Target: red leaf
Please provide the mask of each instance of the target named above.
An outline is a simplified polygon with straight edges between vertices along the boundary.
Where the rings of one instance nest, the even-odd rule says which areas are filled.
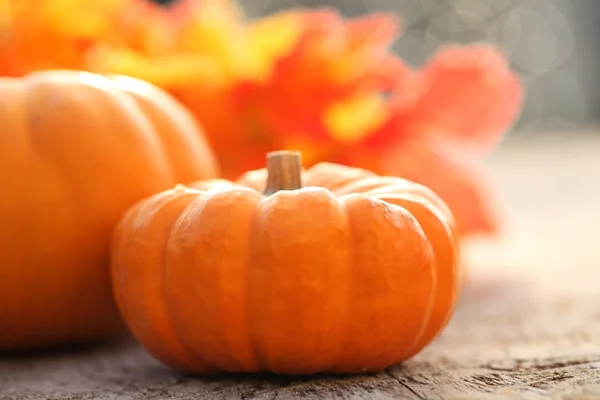
[[[408,118],[428,133],[454,142],[459,147],[467,149],[478,155],[484,154],[496,146],[515,119],[521,107],[522,87],[520,80],[509,68],[502,54],[492,46],[468,46],[464,47],[449,47],[439,52],[422,71],[422,94]]]

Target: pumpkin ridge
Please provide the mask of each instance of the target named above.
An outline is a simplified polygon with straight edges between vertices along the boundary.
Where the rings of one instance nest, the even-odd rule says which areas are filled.
[[[307,374],[318,372],[335,362],[335,356],[330,351],[340,334],[340,315],[338,311],[344,307],[343,301],[338,293],[344,289],[350,255],[349,247],[341,247],[348,244],[347,216],[342,203],[327,188],[307,187],[299,190],[278,192],[264,199],[257,208],[255,241],[251,244],[254,252],[252,265],[262,268],[249,283],[255,294],[260,293],[251,303],[263,307],[255,315],[255,338],[259,344],[264,370],[280,373]],[[312,218],[306,218],[301,211],[313,209]],[[295,366],[290,369],[284,358],[293,358]],[[286,297],[286,293],[294,292],[294,296]],[[326,320],[320,323],[321,317]]]
[[[368,191],[360,194],[368,197],[379,200],[399,208],[403,210],[413,218],[420,232],[426,239],[431,254],[433,266],[432,267],[432,288],[430,291],[425,312],[422,316],[423,323],[420,329],[413,338],[412,344],[408,345],[406,353],[401,356],[402,360],[407,358],[407,356],[419,343],[426,333],[427,326],[431,320],[434,304],[435,295],[438,289],[437,283],[438,279],[437,269],[435,267],[435,254],[430,241],[427,237],[424,231],[420,220],[414,214],[404,207],[398,204],[390,203],[386,198],[393,197],[393,194],[385,194],[385,198],[382,198],[376,195],[371,195]],[[423,200],[420,196],[414,194],[413,198],[421,204]],[[377,189],[385,192],[385,186]]]
[[[125,234],[129,233],[131,227],[138,216],[140,216],[141,211],[148,205],[142,202],[138,202],[128,209],[121,218],[115,227],[111,240],[112,245],[111,252],[111,256],[114,258],[119,258],[120,254],[123,250],[121,244],[124,239]],[[126,321],[133,317],[127,300],[119,287],[121,278],[118,274],[123,275],[123,268],[121,268],[117,271],[113,264],[111,264],[111,277],[113,294],[118,311]],[[132,335],[137,338],[134,332],[132,331]],[[165,198],[168,194],[164,194]]]
[[[257,205],[252,214],[250,225],[251,227],[251,241],[248,245],[247,250],[247,255],[249,262],[245,272],[245,276],[250,288],[246,293],[247,314],[248,330],[250,349],[256,363],[257,368],[257,372],[264,372],[268,371],[268,366],[267,357],[262,348],[261,343],[254,321],[256,320],[251,311],[262,305],[252,301],[253,297],[252,288],[252,275],[251,266],[256,265],[254,260],[255,256],[253,251],[257,237],[258,226],[260,222],[260,207]]]
[[[165,284],[164,273],[168,239],[172,228],[177,218],[187,206],[186,202],[194,201],[190,198],[195,194],[191,191],[182,191],[176,189],[160,193],[151,197],[146,201],[136,204],[123,218],[119,224],[130,228],[124,230],[117,227],[116,234],[113,240],[114,247],[117,251],[122,248],[123,233],[125,233],[125,245],[137,235],[146,241],[150,240],[149,229],[156,220],[146,220],[149,213],[154,218],[158,218],[167,213],[169,208],[182,207],[180,212],[170,216],[166,223],[167,231],[162,238],[156,245],[160,247],[158,258],[159,263],[157,270],[163,275],[156,279],[162,284],[156,286],[146,287],[141,296],[159,301],[163,311],[153,315],[158,310],[154,309],[143,319],[150,318],[155,321],[157,316],[167,323],[168,327],[162,326],[149,325],[150,334],[161,341],[158,347],[150,346],[149,350],[155,357],[176,365],[181,369],[189,370],[195,361],[185,357],[186,350],[178,336],[166,303],[166,297],[161,296],[157,298],[151,290],[164,290]],[[119,309],[127,321],[137,314],[131,306],[130,297],[123,297],[123,283],[119,281],[117,275],[113,273],[111,277],[113,281],[115,296]],[[131,332],[139,340],[143,342],[148,336],[141,327],[149,321],[143,321],[140,315]],[[121,273],[129,269],[126,264],[118,269]],[[130,278],[135,279],[135,271],[129,271]],[[134,230],[141,225],[145,228],[142,232]],[[120,255],[115,252],[112,257],[120,260]],[[114,264],[112,268],[114,273],[116,268]],[[146,312],[149,307],[146,303]],[[147,273],[145,269],[141,273]]]
[[[356,233],[356,228],[351,219],[345,201],[344,197],[339,197],[332,193],[342,205],[349,230],[348,237],[348,244],[350,251],[348,270],[349,272],[346,277],[348,281],[347,286],[345,304],[351,305],[356,283],[355,275],[358,268],[358,260],[356,256],[356,247],[354,246]],[[344,366],[343,359],[344,349],[348,343],[348,338],[351,334],[350,320],[353,316],[351,312],[345,311],[351,307],[347,307],[341,311],[345,316],[341,320],[341,325],[338,332],[342,340],[339,341],[339,345],[336,356],[332,360],[332,365],[328,366],[328,370],[341,370]]]
[[[256,362],[248,347],[247,328],[242,302],[248,287],[239,277],[244,274],[247,259],[239,249],[246,245],[247,238],[250,234],[248,226],[241,228],[248,221],[246,216],[254,212],[255,204],[264,196],[249,188],[233,186],[225,188],[215,188],[201,192],[179,217],[171,233],[172,239],[170,248],[172,252],[168,262],[171,267],[171,276],[167,275],[168,288],[167,295],[172,302],[169,306],[174,323],[188,352],[217,372],[230,372],[255,369]],[[199,327],[204,329],[197,335],[189,334]],[[218,235],[223,241],[213,241],[212,235]]]
[[[166,293],[165,304],[169,321],[174,328],[173,331],[174,335],[185,350],[187,355],[197,363],[205,367],[209,371],[218,373],[222,371],[206,359],[203,355],[187,342],[185,338],[181,336],[180,322],[173,316],[177,313],[173,312],[174,307],[178,306],[173,304],[168,286],[169,282],[168,275],[168,271],[170,266],[169,255],[172,248],[176,246],[175,242],[179,239],[175,234],[183,224],[183,222],[188,216],[194,209],[201,202],[201,208],[200,215],[206,205],[206,198],[207,191],[198,191],[197,197],[184,207],[179,214],[174,220],[169,229],[164,253],[165,261],[162,268],[164,293]]]
[[[167,319],[174,337],[177,341],[176,345],[186,352],[187,358],[191,355],[191,360],[178,359],[179,354],[175,358],[184,365],[186,369],[195,362],[204,366],[210,371],[215,369],[203,359],[195,356],[190,350],[180,335],[175,323],[168,300],[167,291],[167,272],[169,265],[168,261],[170,244],[173,239],[173,233],[184,212],[196,201],[197,198],[189,202],[173,219],[166,227],[167,233],[163,245],[162,258],[161,260],[162,268],[160,268],[161,274],[160,297],[166,311]],[[202,195],[199,191],[198,196]]]
[[[232,359],[237,369],[253,369],[260,370],[260,354],[256,354],[251,334],[252,329],[250,317],[249,296],[249,290],[245,290],[245,301],[240,302],[246,305],[243,313],[245,321],[244,327],[246,330],[246,336],[251,338],[245,347],[250,355],[250,359],[242,360],[234,350],[231,340],[226,343],[230,348],[233,355]],[[206,193],[213,195],[219,191],[228,192],[230,197],[235,192],[241,193],[244,192],[251,192],[258,195],[258,203],[254,205],[249,225],[250,237],[254,228],[254,218],[256,214],[256,205],[264,199],[263,195],[252,188],[240,186],[232,186],[224,190],[219,188],[211,189]],[[251,255],[249,243],[244,246],[240,243],[246,250],[243,265],[245,270],[240,274],[246,276],[251,264]],[[221,318],[220,322],[225,330],[227,329],[225,322]],[[222,272],[218,275],[223,279],[228,279]],[[211,200],[211,196],[205,200],[207,203]],[[216,284],[216,286],[222,288],[223,285]],[[217,296],[222,299],[223,295]],[[224,303],[220,302],[221,307]],[[228,369],[229,373],[232,370]],[[228,219],[231,221],[231,217]]]
[[[436,288],[432,292],[431,304],[432,308],[423,326],[426,331],[417,341],[413,347],[407,351],[409,358],[437,337],[447,324],[451,316],[457,300],[456,296],[458,281],[458,265],[456,261],[452,264],[451,271],[440,271],[447,263],[442,261],[439,257],[444,257],[444,249],[439,248],[440,240],[436,237],[448,238],[447,246],[453,248],[453,258],[458,258],[458,252],[451,238],[450,230],[441,210],[434,206],[419,192],[399,192],[392,190],[387,192],[378,189],[372,196],[385,201],[395,200],[402,203],[401,207],[407,209],[415,216],[429,243],[434,257],[434,270],[436,274]],[[451,288],[439,286],[440,282],[445,283],[452,283]],[[440,279],[440,272],[449,273],[451,277],[445,276]],[[427,213],[434,218],[426,218],[422,212]],[[445,291],[449,292],[449,298],[445,298]],[[443,313],[444,318],[440,319],[439,313]],[[419,209],[419,215],[414,213]],[[423,222],[429,222],[424,227]],[[433,244],[438,243],[438,248]],[[432,327],[438,327],[432,331]]]
[[[405,349],[416,341],[416,337],[423,327],[424,312],[429,306],[434,276],[431,253],[422,251],[429,249],[429,245],[415,217],[407,209],[357,192],[344,196],[356,234],[355,248],[360,251],[355,255],[358,265],[356,271],[361,278],[355,277],[355,281],[360,282],[353,294],[353,303],[348,306],[355,311],[354,317],[357,321],[354,326],[354,331],[349,334],[356,352],[355,359],[349,359],[344,363],[347,371],[353,373],[379,370],[385,366],[405,360]],[[402,235],[392,242],[382,239],[393,235]],[[363,296],[369,296],[369,307],[365,306]],[[370,268],[371,256],[375,257],[373,262],[376,269]],[[385,343],[385,347],[377,351],[378,343]],[[389,279],[399,279],[400,281],[392,283]],[[364,364],[356,363],[362,359]],[[373,209],[373,213],[365,212]],[[410,300],[411,292],[414,297]]]
[[[254,307],[251,303],[251,289],[245,290],[245,297],[241,304],[245,304],[244,310],[246,335],[249,339],[247,345],[247,349],[250,356],[250,361],[246,360],[242,368],[246,368],[250,372],[261,372],[266,370],[265,366],[266,364],[265,358],[261,350],[260,345],[253,333],[253,320],[251,311]],[[259,199],[252,212],[249,224],[250,238],[256,237],[252,232],[256,231],[257,217],[257,207],[265,197],[262,192],[253,187],[242,186],[237,184],[226,190],[239,190],[250,191],[258,195]],[[251,271],[251,266],[254,265],[252,261],[252,242],[246,244],[244,253],[245,253],[244,271],[242,274],[245,278],[246,285],[249,281],[249,275]]]

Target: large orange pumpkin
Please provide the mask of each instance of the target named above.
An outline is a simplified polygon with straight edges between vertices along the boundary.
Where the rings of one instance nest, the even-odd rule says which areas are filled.
[[[123,77],[108,78],[93,74],[73,71],[45,71],[18,78],[0,78],[0,350],[28,348],[95,339],[124,328],[112,298],[108,263],[111,233],[116,223],[128,207],[143,198],[182,181],[216,177],[217,171],[213,155],[192,118],[182,106],[161,90],[140,81]]]
[[[380,177],[361,169],[323,163],[302,172],[297,152],[276,152],[269,155],[267,169],[247,173],[236,183],[220,180],[200,182],[159,193],[133,206],[118,224],[113,239],[111,273],[117,303],[132,333],[155,357],[176,368],[195,374],[268,371],[287,374],[304,374],[320,372],[354,373],[380,370],[415,355],[442,331],[454,309],[460,286],[457,240],[452,218],[445,204],[427,188],[396,177]]]

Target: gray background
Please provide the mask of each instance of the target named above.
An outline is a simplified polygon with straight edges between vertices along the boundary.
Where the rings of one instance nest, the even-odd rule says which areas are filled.
[[[596,0],[246,0],[241,2],[250,18],[297,6],[313,7],[334,6],[347,16],[355,16],[378,10],[396,11],[404,21],[404,34],[396,41],[395,49],[407,62],[418,67],[444,42],[468,43],[486,41],[500,46],[508,55],[513,68],[523,77],[527,86],[527,96],[524,108],[513,135],[520,135],[548,131],[570,132],[597,123],[600,118],[600,99],[598,75],[600,63],[599,45],[596,39],[599,35],[600,1]]]
[[[255,18],[275,12],[296,7],[334,7],[347,17],[357,16],[374,11],[391,11],[402,17],[404,33],[396,42],[394,50],[411,65],[419,66],[444,42],[469,43],[485,41],[501,47],[509,57],[511,65],[522,77],[526,83],[527,95],[523,110],[512,135],[521,135],[539,132],[563,132],[581,131],[600,122],[600,86],[598,78],[600,63],[600,47],[596,39],[600,36],[600,1],[596,0],[239,0],[249,18]],[[160,3],[169,3],[174,0],[154,0]]]

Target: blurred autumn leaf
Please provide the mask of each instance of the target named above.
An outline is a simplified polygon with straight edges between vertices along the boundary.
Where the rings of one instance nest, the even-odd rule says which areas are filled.
[[[34,0],[22,0],[21,7],[5,11],[2,18],[8,38],[3,44],[2,74],[15,76],[46,68],[74,68],[109,74],[122,74],[144,79],[169,91],[192,111],[207,134],[227,178],[234,178],[248,169],[262,167],[266,151],[287,148],[302,150],[307,167],[324,160],[370,169],[378,173],[403,176],[431,187],[451,206],[463,234],[494,233],[498,220],[477,162],[497,145],[519,114],[523,87],[499,50],[490,46],[443,46],[420,68],[411,68],[391,50],[400,32],[398,17],[389,13],[372,13],[356,18],[343,18],[336,9],[291,9],[253,20],[247,19],[237,3],[225,0],[181,0],[164,7],[141,0]]]

